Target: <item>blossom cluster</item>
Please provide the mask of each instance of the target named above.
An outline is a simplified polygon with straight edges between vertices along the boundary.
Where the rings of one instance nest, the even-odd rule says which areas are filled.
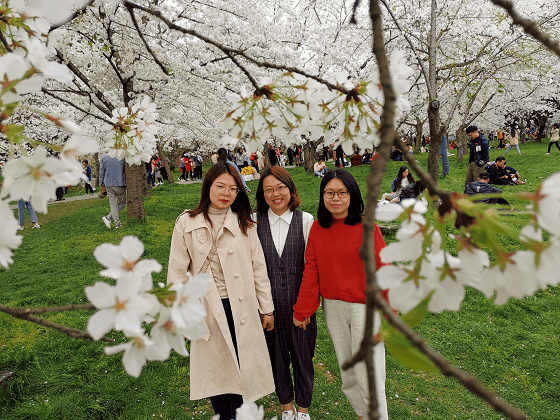
[[[499,305],[506,303],[510,297],[519,298],[533,294],[539,289],[560,284],[560,273],[557,269],[555,259],[560,251],[560,182],[560,172],[546,179],[535,194],[520,193],[517,198],[533,202],[526,212],[530,219],[520,233],[501,222],[501,217],[508,217],[507,212],[498,212],[490,205],[476,204],[457,193],[451,197],[452,210],[442,216],[438,213],[430,213],[428,207],[418,200],[406,200],[403,205],[391,204],[376,209],[376,219],[383,221],[403,219],[396,236],[397,241],[390,244],[380,252],[381,261],[393,265],[385,265],[378,272],[378,283],[381,288],[389,290],[389,300],[392,306],[405,314],[431,294],[428,309],[433,312],[441,312],[445,310],[458,310],[465,295],[465,285],[481,291]],[[499,237],[508,237],[517,241],[523,249],[508,253],[500,242]],[[446,220],[453,220],[459,228],[459,234],[447,234]],[[456,241],[456,256],[447,251],[449,241]],[[544,240],[543,229],[550,233],[548,240]],[[491,262],[489,251],[496,257]]]
[[[93,286],[86,287],[85,292],[88,299],[98,310],[88,321],[87,330],[94,340],[98,340],[112,330],[120,331],[128,338],[128,342],[104,349],[107,354],[113,354],[124,350],[123,363],[125,370],[129,375],[137,377],[148,360],[166,361],[172,349],[184,356],[190,355],[185,346],[185,338],[195,340],[203,338],[207,331],[205,320],[206,311],[200,299],[207,293],[211,277],[206,274],[190,277],[186,283],[164,286],[160,283],[160,288],[154,290],[152,273],[161,271],[162,266],[155,260],[140,259],[144,251],[144,244],[135,236],[125,236],[119,245],[103,244],[97,247],[94,252],[95,258],[106,267],[99,275],[115,280],[115,286],[104,282],[98,282]],[[152,326],[148,335],[146,332],[146,326]]]
[[[274,80],[267,78],[260,80],[260,87],[251,94],[242,86],[240,94],[226,93],[226,99],[236,106],[222,120],[222,129],[229,133],[222,139],[223,143],[228,145],[240,142],[244,144],[248,151],[262,150],[265,142],[272,137],[282,138],[287,146],[302,136],[309,136],[313,139],[324,137],[325,144],[331,144],[334,138],[338,138],[337,144],[341,144],[346,153],[350,154],[354,143],[363,149],[372,148],[379,143],[378,130],[380,126],[381,109],[384,99],[380,83],[376,80],[365,82],[353,83],[346,71],[340,71],[331,83],[350,93],[345,93],[340,90],[330,90],[325,86],[316,81],[292,72],[286,72]],[[406,64],[404,52],[396,50],[391,55],[390,71],[398,98],[396,104],[398,112],[409,109],[409,105],[402,95],[410,86],[409,78],[414,71]],[[289,84],[280,86],[279,80],[287,77]]]
[[[263,406],[257,406],[257,404],[253,402],[245,402],[242,406],[237,409],[236,414],[236,420],[264,420],[264,410]],[[218,415],[212,416],[212,420],[220,420],[220,416]],[[275,420],[278,418],[274,417],[270,420]]]
[[[149,162],[153,154],[156,147],[156,136],[160,128],[156,125],[156,119],[158,115],[156,112],[156,106],[148,96],[144,96],[129,107],[123,107],[113,110],[113,115],[111,121],[115,124],[110,129],[110,135],[104,147],[108,152],[109,156],[118,158],[120,160],[125,159],[130,165],[138,165],[142,162]]]

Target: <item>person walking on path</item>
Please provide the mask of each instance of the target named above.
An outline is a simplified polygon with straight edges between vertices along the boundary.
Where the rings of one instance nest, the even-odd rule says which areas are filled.
[[[305,248],[314,219],[311,214],[296,209],[300,203],[300,198],[294,182],[288,171],[281,167],[275,166],[264,171],[256,193],[257,209],[256,207],[257,232],[263,249],[272,290],[275,316],[275,327],[273,331],[265,332],[278,398],[283,407],[282,420],[310,420],[308,411],[312,401],[314,374],[313,358],[316,344],[317,330],[315,315],[312,315],[306,329],[297,328],[293,323],[293,306],[297,300],[304,269]],[[294,405],[294,396],[298,409],[297,415]]]
[[[468,126],[465,133],[470,137],[471,140],[469,144],[470,153],[469,160],[469,165],[467,171],[465,182],[465,189],[468,183],[474,182],[478,179],[478,175],[483,171],[486,164],[489,160],[489,145],[488,141],[484,135],[479,133],[476,126]]]
[[[553,130],[552,134],[546,155],[550,155],[551,148],[553,144],[560,150],[559,140],[560,136],[560,130],[557,124],[553,125]]]
[[[509,151],[514,147],[517,151],[519,156],[521,156],[521,154],[518,143],[518,137],[515,129],[512,129],[508,141],[509,139],[509,144],[507,148],[504,153],[504,157],[506,156]]]
[[[25,208],[26,206],[28,211],[32,224],[33,222],[33,228],[40,228],[37,216],[30,202],[19,199],[18,202],[18,213],[19,225],[17,229],[20,231],[24,230],[24,222]]]
[[[195,179],[202,180],[203,176],[202,172],[203,160],[199,153],[197,152],[194,157],[194,163],[193,180]]]
[[[92,176],[92,171],[91,167],[88,162],[85,158],[82,162],[83,168],[83,172],[87,179],[85,182],[85,193],[86,197],[89,193],[93,194],[95,191],[91,184]]]
[[[119,217],[119,213],[126,205],[126,193],[125,164],[124,160],[119,160],[106,154],[102,158],[100,168],[99,181],[102,186],[102,191],[106,190],[109,199],[110,209],[110,213],[102,218],[107,228],[111,229],[111,222],[114,221],[116,230],[122,226]]]

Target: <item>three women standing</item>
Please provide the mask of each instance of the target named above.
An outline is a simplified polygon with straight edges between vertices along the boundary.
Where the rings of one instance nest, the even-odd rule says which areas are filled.
[[[186,211],[177,218],[172,238],[168,271],[168,282],[183,283],[188,281],[188,274],[209,273],[213,278],[208,293],[201,299],[207,311],[206,322],[209,330],[205,338],[191,342],[190,367],[190,399],[195,400],[209,397],[216,413],[223,419],[236,419],[236,409],[241,406],[244,399],[252,401],[274,392],[275,387],[263,329],[270,331],[274,328],[274,308],[264,255],[251,216],[251,206],[237,169],[232,164],[219,162],[210,168],[203,182],[200,202],[194,210]]]
[[[273,296],[275,316],[275,329],[265,334],[272,364],[276,392],[284,411],[281,420],[310,420],[308,412],[312,398],[314,375],[313,359],[317,333],[315,314],[309,316],[309,323],[304,331],[293,324],[293,307],[297,300],[303,275],[305,247],[314,218],[311,214],[297,210],[301,200],[294,182],[287,169],[273,165],[262,174],[256,193],[257,205],[257,231],[264,253]],[[298,410],[297,415],[294,405],[294,395]],[[293,381],[290,369],[290,364],[293,370]]]

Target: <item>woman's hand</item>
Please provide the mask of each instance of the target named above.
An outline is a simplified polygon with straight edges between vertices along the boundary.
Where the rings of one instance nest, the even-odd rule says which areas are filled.
[[[266,331],[272,331],[274,328],[274,315],[272,314],[260,314],[261,321],[263,329]]]
[[[310,318],[305,318],[304,321],[300,321],[295,318],[295,316],[293,316],[293,322],[296,327],[302,328],[305,330],[307,326],[310,322]]]

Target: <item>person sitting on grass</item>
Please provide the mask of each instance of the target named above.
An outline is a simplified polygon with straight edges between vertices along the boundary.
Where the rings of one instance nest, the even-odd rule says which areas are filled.
[[[525,184],[525,182],[519,179],[519,174],[514,168],[506,166],[506,161],[504,157],[501,156],[497,157],[495,162],[487,167],[487,171],[490,176],[490,183],[498,185],[508,185]]]
[[[493,194],[497,193],[501,194],[502,190],[493,186],[489,185],[490,175],[486,172],[481,172],[478,176],[478,180],[474,182],[468,183],[465,189],[464,194],[471,196],[477,194]],[[499,204],[510,205],[505,199],[497,197],[491,197],[475,201],[476,202],[483,202],[489,204]]]
[[[398,173],[397,177],[395,177],[392,183],[391,188],[392,192],[383,194],[382,199],[395,203],[398,203],[400,199],[399,198],[401,191],[415,181],[407,166],[401,166]]]
[[[323,177],[327,170],[325,163],[324,164],[323,160],[319,159],[317,163],[314,164],[314,175],[318,176],[319,177]]]
[[[399,198],[399,202],[402,204],[403,201],[409,199],[417,199],[420,195],[426,188],[422,180],[411,183],[405,188],[400,192]]]

